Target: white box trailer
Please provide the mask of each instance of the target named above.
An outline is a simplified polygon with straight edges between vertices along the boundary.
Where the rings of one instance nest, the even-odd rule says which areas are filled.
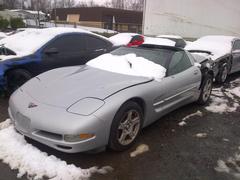
[[[240,36],[240,0],[145,0],[144,12],[143,27],[143,33],[146,35],[154,35],[169,34],[180,35],[187,38],[198,38],[205,35],[227,35]]]

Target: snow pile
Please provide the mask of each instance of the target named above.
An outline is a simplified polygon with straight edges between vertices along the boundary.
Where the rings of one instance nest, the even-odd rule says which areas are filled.
[[[217,163],[217,167],[215,167],[215,170],[218,172],[225,173],[229,174],[238,179],[240,179],[240,163],[239,165],[240,159],[240,153],[236,153],[231,157],[229,157],[226,161],[222,160],[218,160]]]
[[[195,116],[197,116],[202,117],[203,115],[204,114],[200,111],[198,111],[194,113],[187,116],[183,118],[181,122],[180,121],[179,126],[183,126],[187,125],[186,121],[191,118]]]
[[[145,144],[142,144],[138,146],[135,151],[134,151],[130,153],[130,157],[135,157],[139,155],[149,151],[149,146]]]
[[[115,46],[119,46],[126,45],[131,41],[132,37],[137,36],[135,35],[139,35],[140,34],[132,33],[120,33],[118,34],[117,34],[113,36],[112,35],[109,39]]]
[[[142,44],[153,45],[157,45],[168,46],[172,46],[174,47],[176,43],[176,42],[173,41],[168,39],[161,38],[145,37],[145,42]]]
[[[139,76],[153,78],[159,81],[166,76],[166,69],[160,65],[150,61],[142,57],[137,57],[136,54],[129,54],[121,56],[118,56],[110,54],[104,54],[88,62],[87,65],[91,66],[92,67],[104,70],[116,73],[124,74],[126,75]]]
[[[10,119],[0,124],[0,160],[9,165],[12,170],[18,170],[18,174],[17,177],[20,178],[25,175],[27,175],[28,179],[33,179],[38,180],[36,179],[67,180],[87,180],[94,173],[99,173],[103,174],[113,169],[110,167],[103,167],[101,170],[95,167],[88,169],[82,169],[72,164],[70,165],[54,156],[48,156],[47,153],[42,152],[38,149],[31,145],[26,142],[23,136],[17,133],[14,128],[10,123]]]
[[[229,88],[225,89],[223,88],[219,88],[213,89],[211,99],[211,103],[206,107],[204,108],[207,110],[214,113],[218,113],[220,114],[234,112],[240,107],[240,89],[239,84],[240,86],[240,81],[238,80],[236,80],[231,83]]]
[[[0,45],[3,45],[13,51],[17,54],[17,57],[20,57],[28,55],[35,53],[35,52],[49,41],[61,34],[66,33],[78,32],[81,33],[92,33],[81,29],[73,28],[48,28],[46,29],[26,29],[26,30],[7,37],[1,40],[0,41]],[[9,59],[8,55],[4,58]]]
[[[213,55],[211,56],[212,60],[215,60],[227,54],[231,53],[232,44],[232,40],[236,37],[228,36],[205,36],[193,42],[185,47],[186,50],[199,50],[210,51]]]

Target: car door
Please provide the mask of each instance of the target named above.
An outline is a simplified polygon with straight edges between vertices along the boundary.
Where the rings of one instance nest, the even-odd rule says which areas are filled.
[[[159,113],[159,115],[163,115],[179,107],[195,100],[198,95],[201,81],[201,72],[198,67],[194,66],[194,62],[190,59],[184,51],[176,51],[172,57],[169,63],[167,71],[167,77],[162,80],[159,85],[159,94],[154,103],[155,111]]]
[[[86,63],[87,62],[86,58],[87,54],[86,49],[86,44],[84,36],[80,33],[75,33],[77,34],[68,34],[60,36],[56,38],[50,42],[44,47],[40,53],[42,58],[41,62],[38,65],[39,71],[44,72],[51,69],[68,66],[81,65]]]
[[[232,72],[235,72],[240,71],[240,40],[236,40],[233,44],[232,55],[232,59],[233,57],[232,62]]]
[[[103,54],[109,52],[112,46],[113,45],[109,42],[99,37],[93,35],[87,34],[85,36],[87,47],[87,60],[90,60],[95,58],[98,57],[98,56]]]

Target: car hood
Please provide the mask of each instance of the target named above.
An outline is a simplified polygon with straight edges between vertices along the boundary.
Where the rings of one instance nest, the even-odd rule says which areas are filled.
[[[149,82],[153,80],[151,78],[132,76],[115,73],[93,68],[89,66],[78,66],[76,67],[71,67],[55,69],[40,75],[34,78],[21,87],[21,90],[25,92],[34,99],[39,102],[42,103],[58,107],[67,108],[76,102],[87,97],[98,98],[103,100],[117,92],[127,88],[135,85]]]

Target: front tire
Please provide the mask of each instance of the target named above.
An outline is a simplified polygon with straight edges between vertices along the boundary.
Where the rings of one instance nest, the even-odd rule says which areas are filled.
[[[135,142],[142,128],[143,120],[143,115],[141,107],[136,103],[131,101],[129,101],[122,105],[121,107],[116,114],[114,119],[112,123],[110,135],[109,139],[108,148],[115,151],[123,151],[131,147]]]
[[[228,76],[229,70],[228,64],[227,63],[223,63],[219,69],[219,72],[216,78],[216,82],[220,84],[223,84],[226,80]]]
[[[213,76],[209,74],[207,74],[204,78],[201,88],[201,90],[199,98],[197,102],[198,104],[203,105],[207,103],[211,95],[213,84]]]
[[[7,90],[9,95],[13,94],[12,93],[26,82],[32,78],[32,75],[28,72],[26,70],[20,69],[15,69],[17,70],[13,70],[7,73]]]

